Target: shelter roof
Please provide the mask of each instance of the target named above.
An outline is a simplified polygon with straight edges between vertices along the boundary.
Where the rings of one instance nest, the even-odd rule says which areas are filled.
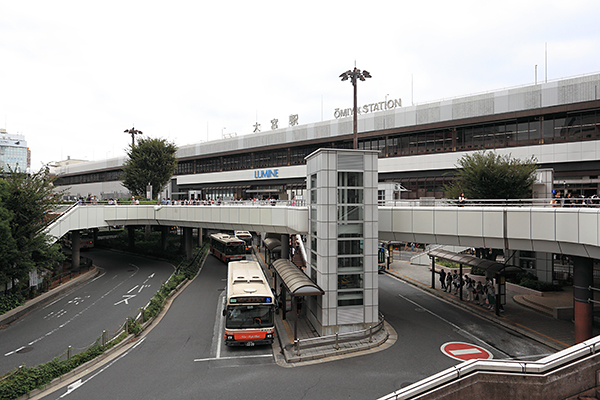
[[[273,262],[273,266],[277,274],[280,276],[288,290],[292,296],[323,295],[324,291],[316,284],[294,264],[286,259],[278,259]]]

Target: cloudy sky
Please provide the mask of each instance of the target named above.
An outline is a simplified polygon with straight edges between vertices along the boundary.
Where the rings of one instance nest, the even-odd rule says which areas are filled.
[[[374,77],[358,85],[359,105],[400,98],[404,106],[534,83],[537,64],[537,82],[600,72],[600,2],[596,0],[445,1],[337,1],[333,0],[277,1],[126,1],[0,0],[0,126],[10,133],[24,135],[32,152],[32,168],[67,158],[98,160],[123,155],[132,138],[123,131],[134,126],[148,137],[167,139],[179,145],[219,139],[224,134],[251,135],[257,122],[263,132],[271,129],[271,119],[279,119],[279,127],[287,127],[289,115],[298,114],[300,125],[334,118],[334,109],[352,107],[352,85],[337,78],[341,73],[356,66],[369,71]]]

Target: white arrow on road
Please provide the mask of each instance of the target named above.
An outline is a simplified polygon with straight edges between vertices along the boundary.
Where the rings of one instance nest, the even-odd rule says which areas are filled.
[[[114,304],[115,306],[119,304],[125,302],[123,303],[128,304],[128,300],[134,297],[136,297],[135,293],[134,295],[123,295],[124,299]]]

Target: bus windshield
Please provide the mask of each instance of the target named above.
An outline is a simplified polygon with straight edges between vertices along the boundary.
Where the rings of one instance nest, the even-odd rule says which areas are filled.
[[[273,305],[236,305],[227,307],[226,320],[225,326],[230,329],[249,328],[272,327],[274,324],[274,309]]]
[[[225,253],[226,255],[230,255],[245,254],[246,250],[245,247],[245,243],[241,242],[243,243],[239,243],[228,245],[225,248]]]

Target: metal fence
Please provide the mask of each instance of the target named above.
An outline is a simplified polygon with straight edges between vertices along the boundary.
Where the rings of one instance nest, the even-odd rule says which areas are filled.
[[[368,338],[370,343],[372,342],[373,335],[377,334],[384,326],[384,316],[380,312],[378,315],[379,322],[374,326],[358,331],[341,333],[336,332],[334,335],[321,336],[313,338],[301,339],[295,339],[294,346],[297,354],[299,357],[301,349],[331,345],[335,346],[336,350],[339,350],[339,344]]]

